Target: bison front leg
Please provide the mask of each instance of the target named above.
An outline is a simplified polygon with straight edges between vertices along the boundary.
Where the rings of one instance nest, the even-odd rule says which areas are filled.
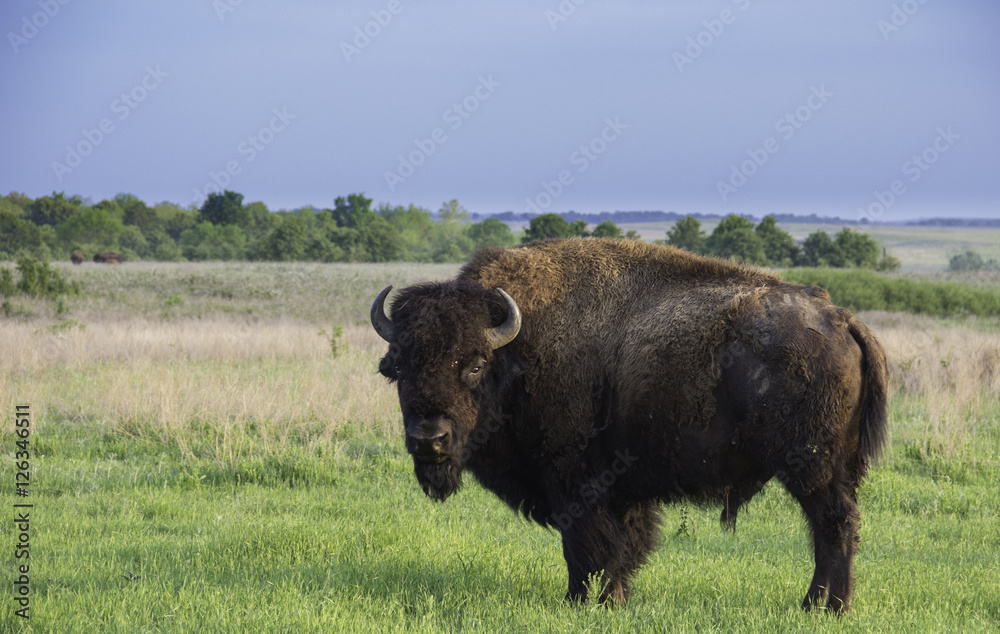
[[[604,509],[583,508],[581,504],[572,504],[568,510],[576,513],[555,514],[562,533],[563,550],[568,572],[567,600],[584,602],[589,599],[591,582],[596,578],[601,588],[600,600],[617,605],[625,604],[627,596],[627,584],[618,572],[622,537],[620,528]]]
[[[655,544],[658,531],[659,506],[653,503],[635,505],[613,512],[605,508],[588,509],[573,521],[560,525],[563,538],[563,550],[568,572],[567,600],[588,601],[590,586],[595,578],[599,584],[601,601],[610,605],[624,605],[629,597],[631,577],[644,562]]]

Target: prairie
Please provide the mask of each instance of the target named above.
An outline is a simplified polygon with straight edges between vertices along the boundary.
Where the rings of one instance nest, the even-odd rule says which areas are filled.
[[[1000,624],[1000,503],[1000,328],[995,320],[871,312],[860,315],[880,337],[891,363],[890,448],[861,491],[862,533],[854,613],[840,620],[797,609],[812,570],[810,542],[796,505],[775,481],[748,505],[735,536],[718,528],[718,510],[677,506],[666,509],[661,547],[638,576],[632,602],[623,609],[564,605],[565,571],[558,534],[526,523],[468,478],[462,491],[443,505],[427,500],[416,484],[402,443],[396,394],[374,370],[386,347],[366,322],[370,301],[383,286],[451,277],[456,265],[137,264],[114,267],[82,266],[64,271],[83,283],[84,294],[57,303],[20,299],[18,316],[0,320],[0,408],[8,420],[18,403],[31,407],[31,620],[19,619],[10,592],[0,598],[0,630],[26,626],[26,631],[196,631],[299,630],[366,631],[573,631],[864,630],[995,631]],[[13,502],[16,437],[7,423],[0,434],[0,492]],[[4,548],[15,546],[9,524],[0,535]]]

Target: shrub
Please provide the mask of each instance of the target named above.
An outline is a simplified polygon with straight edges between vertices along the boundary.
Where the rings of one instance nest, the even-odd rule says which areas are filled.
[[[20,278],[15,284],[10,270],[5,268],[0,271],[0,295],[11,296],[19,294],[33,297],[48,298],[56,298],[66,295],[80,294],[80,286],[78,282],[68,282],[57,269],[53,269],[47,261],[38,261],[31,257],[23,257],[18,260],[17,269]]]
[[[950,257],[948,271],[979,271],[981,270],[994,271],[1000,270],[1000,264],[994,259],[985,259],[977,253],[971,250]]]
[[[938,316],[973,315],[984,317],[1000,317],[1000,297],[997,293],[952,282],[932,282],[883,276],[867,270],[837,270],[826,268],[803,268],[787,270],[781,275],[786,281],[799,284],[820,286],[829,292],[833,302],[852,311],[867,310],[885,310]]]

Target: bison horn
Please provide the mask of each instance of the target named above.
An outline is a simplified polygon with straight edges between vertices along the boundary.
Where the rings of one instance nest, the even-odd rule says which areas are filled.
[[[521,313],[516,303],[506,292],[497,287],[497,292],[501,295],[507,304],[508,314],[506,321],[501,325],[495,328],[486,329],[486,334],[487,340],[492,349],[495,350],[509,343],[516,337],[520,330],[521,326]]]
[[[384,304],[386,297],[393,287],[390,285],[381,291],[376,298],[371,306],[370,317],[372,325],[379,336],[388,342],[392,343],[395,339],[394,332],[394,326],[392,322],[385,313]]]

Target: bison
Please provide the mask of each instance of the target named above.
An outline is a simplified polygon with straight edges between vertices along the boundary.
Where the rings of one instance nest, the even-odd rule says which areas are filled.
[[[722,505],[722,525],[735,529],[737,512],[772,479],[777,479],[800,504],[812,533],[816,568],[801,606],[849,611],[860,520],[856,492],[886,438],[886,362],[882,348],[870,330],[854,315],[832,304],[825,290],[786,283],[761,269],[633,241],[568,239],[537,242],[520,247],[483,249],[450,281],[412,286],[396,294],[388,317],[384,305],[391,286],[381,291],[371,306],[371,323],[390,345],[378,368],[397,388],[408,449],[418,481],[427,495],[442,502],[458,489],[465,470],[524,517],[560,532],[568,571],[568,600],[587,600],[589,576],[599,575],[602,601],[625,603],[632,578],[657,543],[662,504],[683,500]]]
[[[121,253],[107,251],[105,252],[100,252],[95,254],[93,261],[96,263],[120,264],[125,260]]]
[[[74,251],[71,255],[71,260],[72,264],[76,265],[80,265],[84,259],[84,255],[78,251]]]

